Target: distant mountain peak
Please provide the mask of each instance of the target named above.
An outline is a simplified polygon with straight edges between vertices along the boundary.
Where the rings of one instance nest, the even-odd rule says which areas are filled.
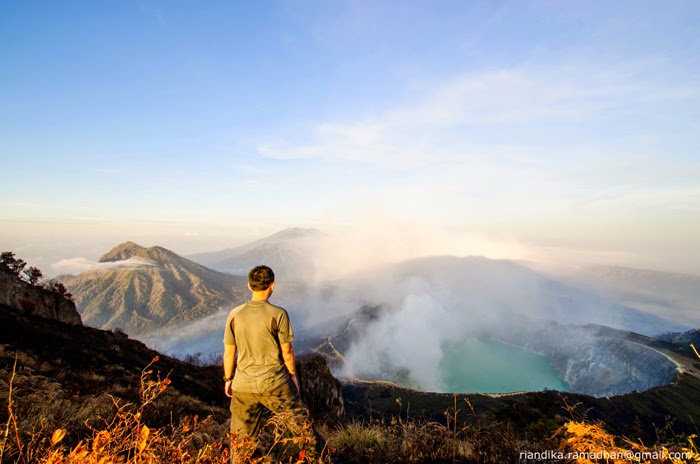
[[[242,303],[247,296],[246,279],[216,272],[182,257],[170,250],[159,246],[144,247],[132,242],[125,242],[115,247],[99,259],[103,268],[64,279],[73,296],[86,325],[103,328],[121,328],[131,334],[147,332],[168,324],[177,324],[215,313],[223,306]]]
[[[314,228],[289,227],[273,234],[237,247],[210,252],[200,253],[188,256],[191,260],[209,268],[232,274],[245,276],[252,267],[263,263],[272,267],[278,276],[290,275],[299,276],[299,269],[312,269],[313,265],[310,260],[308,251],[316,241],[325,237],[324,233]]]
[[[99,259],[99,263],[120,261],[141,255],[147,249],[131,241],[128,242],[122,243],[113,248]]]
[[[276,233],[266,238],[269,239],[273,238],[280,239],[291,239],[312,237],[316,237],[324,235],[318,230],[314,228],[310,228],[290,227]]]
[[[115,247],[99,259],[99,263],[116,262],[126,260],[133,258],[142,258],[156,262],[160,262],[168,258],[178,257],[174,252],[158,246],[146,248],[131,241],[128,241]]]

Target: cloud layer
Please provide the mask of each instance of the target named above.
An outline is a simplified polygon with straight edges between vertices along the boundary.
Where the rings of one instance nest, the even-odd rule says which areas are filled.
[[[85,272],[100,272],[115,269],[136,269],[155,266],[155,263],[145,258],[135,257],[124,260],[113,262],[106,262],[104,263],[91,261],[81,257],[76,258],[64,259],[51,265],[51,272],[57,274],[69,274],[73,275]]]

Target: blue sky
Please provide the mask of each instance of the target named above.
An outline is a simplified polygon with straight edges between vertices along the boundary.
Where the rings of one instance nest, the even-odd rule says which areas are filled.
[[[481,234],[529,245],[623,254],[640,266],[700,272],[700,82],[700,4],[694,1],[487,1],[301,1],[7,2],[0,4],[0,154],[5,175],[0,190],[1,243],[39,262],[74,256],[97,256],[112,244],[129,239],[169,246],[184,253],[232,245],[290,226],[373,226],[374,217],[403,224],[433,224],[455,233]]]

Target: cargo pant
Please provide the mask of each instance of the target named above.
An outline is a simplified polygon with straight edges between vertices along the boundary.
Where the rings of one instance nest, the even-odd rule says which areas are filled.
[[[298,391],[290,382],[286,382],[282,385],[267,392],[259,393],[233,392],[230,408],[231,412],[231,434],[241,440],[246,435],[253,438],[257,437],[261,429],[263,408],[267,409],[274,413],[285,412],[291,412],[300,420],[309,420],[308,412],[301,400]],[[232,451],[232,463],[234,457]]]

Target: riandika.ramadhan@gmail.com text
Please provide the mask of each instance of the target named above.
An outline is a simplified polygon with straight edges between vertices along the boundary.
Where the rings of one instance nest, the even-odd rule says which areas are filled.
[[[667,450],[659,451],[636,451],[630,450],[608,451],[604,450],[585,452],[566,452],[558,450],[547,450],[539,452],[520,451],[519,456],[519,462],[522,464],[540,462],[569,462],[583,460],[608,462],[625,461],[633,463],[638,462],[659,461],[667,459],[684,461],[692,459],[692,453],[688,451],[671,451]]]

